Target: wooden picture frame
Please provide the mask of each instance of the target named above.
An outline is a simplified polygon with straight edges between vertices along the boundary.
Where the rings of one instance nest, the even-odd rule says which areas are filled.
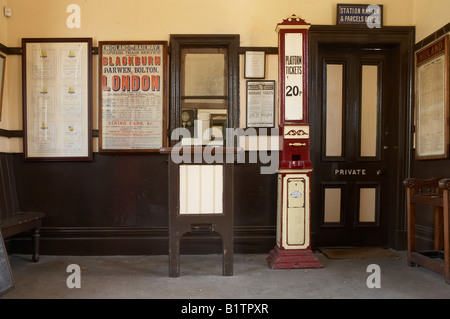
[[[6,67],[6,57],[0,54],[0,120],[1,122],[2,108],[3,96],[5,79]]]
[[[166,130],[167,43],[168,41],[99,41],[99,153],[134,153],[157,152],[167,145]]]
[[[4,243],[2,234],[0,229],[0,296],[4,294],[14,288],[14,281],[12,273],[10,266],[7,252]]]
[[[92,38],[23,38],[22,43],[23,113],[24,131],[24,154],[25,160],[45,161],[92,161]]]
[[[265,51],[245,51],[244,66],[244,78],[249,79],[265,79]]]
[[[248,80],[246,84],[246,124],[247,128],[253,127],[258,128],[264,127],[267,128],[271,128],[275,126],[275,80]]]
[[[446,35],[415,53],[415,77],[416,75],[415,88],[415,114],[416,150],[415,155],[417,160],[437,159],[448,158],[449,154],[449,49],[449,36]]]

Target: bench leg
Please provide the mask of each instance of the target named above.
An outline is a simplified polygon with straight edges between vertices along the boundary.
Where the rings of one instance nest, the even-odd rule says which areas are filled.
[[[233,238],[228,238],[231,236],[225,237],[227,236],[223,237],[222,236],[223,244],[223,260],[222,275],[225,276],[233,276]]]
[[[40,233],[40,228],[36,228],[32,230],[32,259],[34,262],[38,262],[40,257],[39,254]]]
[[[443,225],[444,239],[444,272],[445,282],[450,285],[450,215],[449,217],[450,211],[450,195],[448,190],[444,189],[443,193],[444,203]]]
[[[179,277],[180,275],[180,239],[177,231],[173,231],[169,236],[169,277]]]

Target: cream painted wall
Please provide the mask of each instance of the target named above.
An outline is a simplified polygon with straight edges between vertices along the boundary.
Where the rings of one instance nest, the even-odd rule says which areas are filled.
[[[429,35],[450,22],[450,0],[414,0],[414,25],[416,25],[416,42],[420,41]]]
[[[71,37],[86,36],[93,37],[95,45],[98,40],[146,40],[151,39],[168,40],[171,33],[232,33],[241,34],[241,46],[277,46],[277,41],[274,30],[278,22],[292,14],[298,14],[312,24],[335,24],[336,12],[336,3],[343,1],[334,0],[226,0],[170,0],[158,1],[136,0],[38,0],[6,0],[12,8],[15,16],[8,20],[8,46],[19,46],[21,37]],[[385,25],[413,25],[413,10],[411,0],[380,0],[376,2],[384,5]],[[81,29],[67,29],[66,24],[67,15],[66,7],[73,3],[81,6]],[[345,3],[361,3],[361,0],[346,0]]]
[[[6,5],[7,7],[7,0],[0,0],[0,43],[7,46],[7,34],[8,18],[4,16],[3,12]],[[0,128],[3,128],[8,119],[8,74],[5,74],[4,91],[3,97],[0,103],[2,106],[2,115],[0,123]],[[9,145],[10,141],[5,138],[0,138],[0,152],[9,150]],[[6,67],[5,73],[11,68],[10,60],[7,56]],[[0,54],[5,55],[1,51]]]
[[[1,14],[2,18],[0,20],[0,43],[6,45],[7,41],[7,21],[6,16],[5,18],[3,14]],[[0,0],[0,8],[3,13],[3,9],[6,5],[7,1],[5,0]]]
[[[169,40],[170,34],[199,33],[197,34],[231,33],[240,34],[241,46],[260,46],[277,47],[276,24],[292,14],[298,14],[311,24],[336,24],[336,3],[361,3],[361,0],[229,0],[225,1],[213,0],[169,0],[159,1],[135,0],[0,0],[1,10],[5,4],[12,8],[13,16],[9,18],[0,13],[0,42],[9,47],[21,47],[21,38],[36,37],[92,37],[94,46],[98,46],[98,41],[109,40]],[[414,25],[416,21],[426,35],[445,23],[445,14],[439,13],[439,22],[435,22],[431,17],[440,10],[448,13],[447,4],[448,0],[379,0],[375,2],[384,5],[384,25]],[[0,128],[12,130],[22,130],[21,56],[8,56],[6,94]],[[66,13],[67,5],[74,3],[81,7],[81,29],[69,29],[66,24],[66,20],[70,13]],[[97,56],[94,56],[93,75],[93,128],[98,129],[97,92]],[[0,151],[22,152],[22,140],[16,137],[3,142],[0,137]],[[269,58],[267,64],[267,79],[277,80],[277,59]],[[241,126],[245,121],[245,96],[241,96]],[[246,93],[242,89],[244,80],[241,75],[241,95]]]

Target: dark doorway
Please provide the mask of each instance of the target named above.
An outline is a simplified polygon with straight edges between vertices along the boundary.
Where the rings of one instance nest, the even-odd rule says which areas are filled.
[[[398,248],[404,244],[404,217],[403,192],[401,184],[409,169],[408,161],[409,151],[411,106],[410,101],[411,91],[408,85],[412,78],[411,61],[406,58],[412,54],[411,28],[405,28],[403,38],[399,37],[395,40],[392,32],[381,33],[370,29],[351,30],[329,27],[318,27],[317,34],[313,29],[310,35],[310,89],[313,84],[309,104],[310,120],[314,135],[311,146],[313,160],[312,189],[312,217],[313,245],[318,246],[388,246]],[[324,34],[326,28],[333,30]]]

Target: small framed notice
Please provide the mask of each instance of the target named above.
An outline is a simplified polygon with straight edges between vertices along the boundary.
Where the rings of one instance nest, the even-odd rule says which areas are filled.
[[[0,232],[0,296],[10,290],[14,288],[14,283],[12,273],[10,266],[6,249],[4,244],[3,237],[1,231]]]
[[[275,81],[271,80],[267,81],[247,80],[247,127],[275,127]]]
[[[165,114],[166,106],[166,65],[167,41],[99,41],[99,153],[116,153],[125,152],[129,153],[152,152],[159,152],[160,148],[166,146]]]
[[[245,67],[244,77],[248,79],[265,79],[265,51],[246,51],[245,54],[244,69]]]
[[[416,123],[416,159],[434,159],[447,158],[449,155],[449,55],[448,53],[449,39],[448,35],[437,40],[419,51],[415,53],[416,97],[415,117]]]
[[[56,160],[60,161],[87,160],[92,160],[92,91],[91,71],[92,59],[92,38],[48,38],[46,39],[23,39],[22,43],[24,132],[24,155],[26,160]]]

